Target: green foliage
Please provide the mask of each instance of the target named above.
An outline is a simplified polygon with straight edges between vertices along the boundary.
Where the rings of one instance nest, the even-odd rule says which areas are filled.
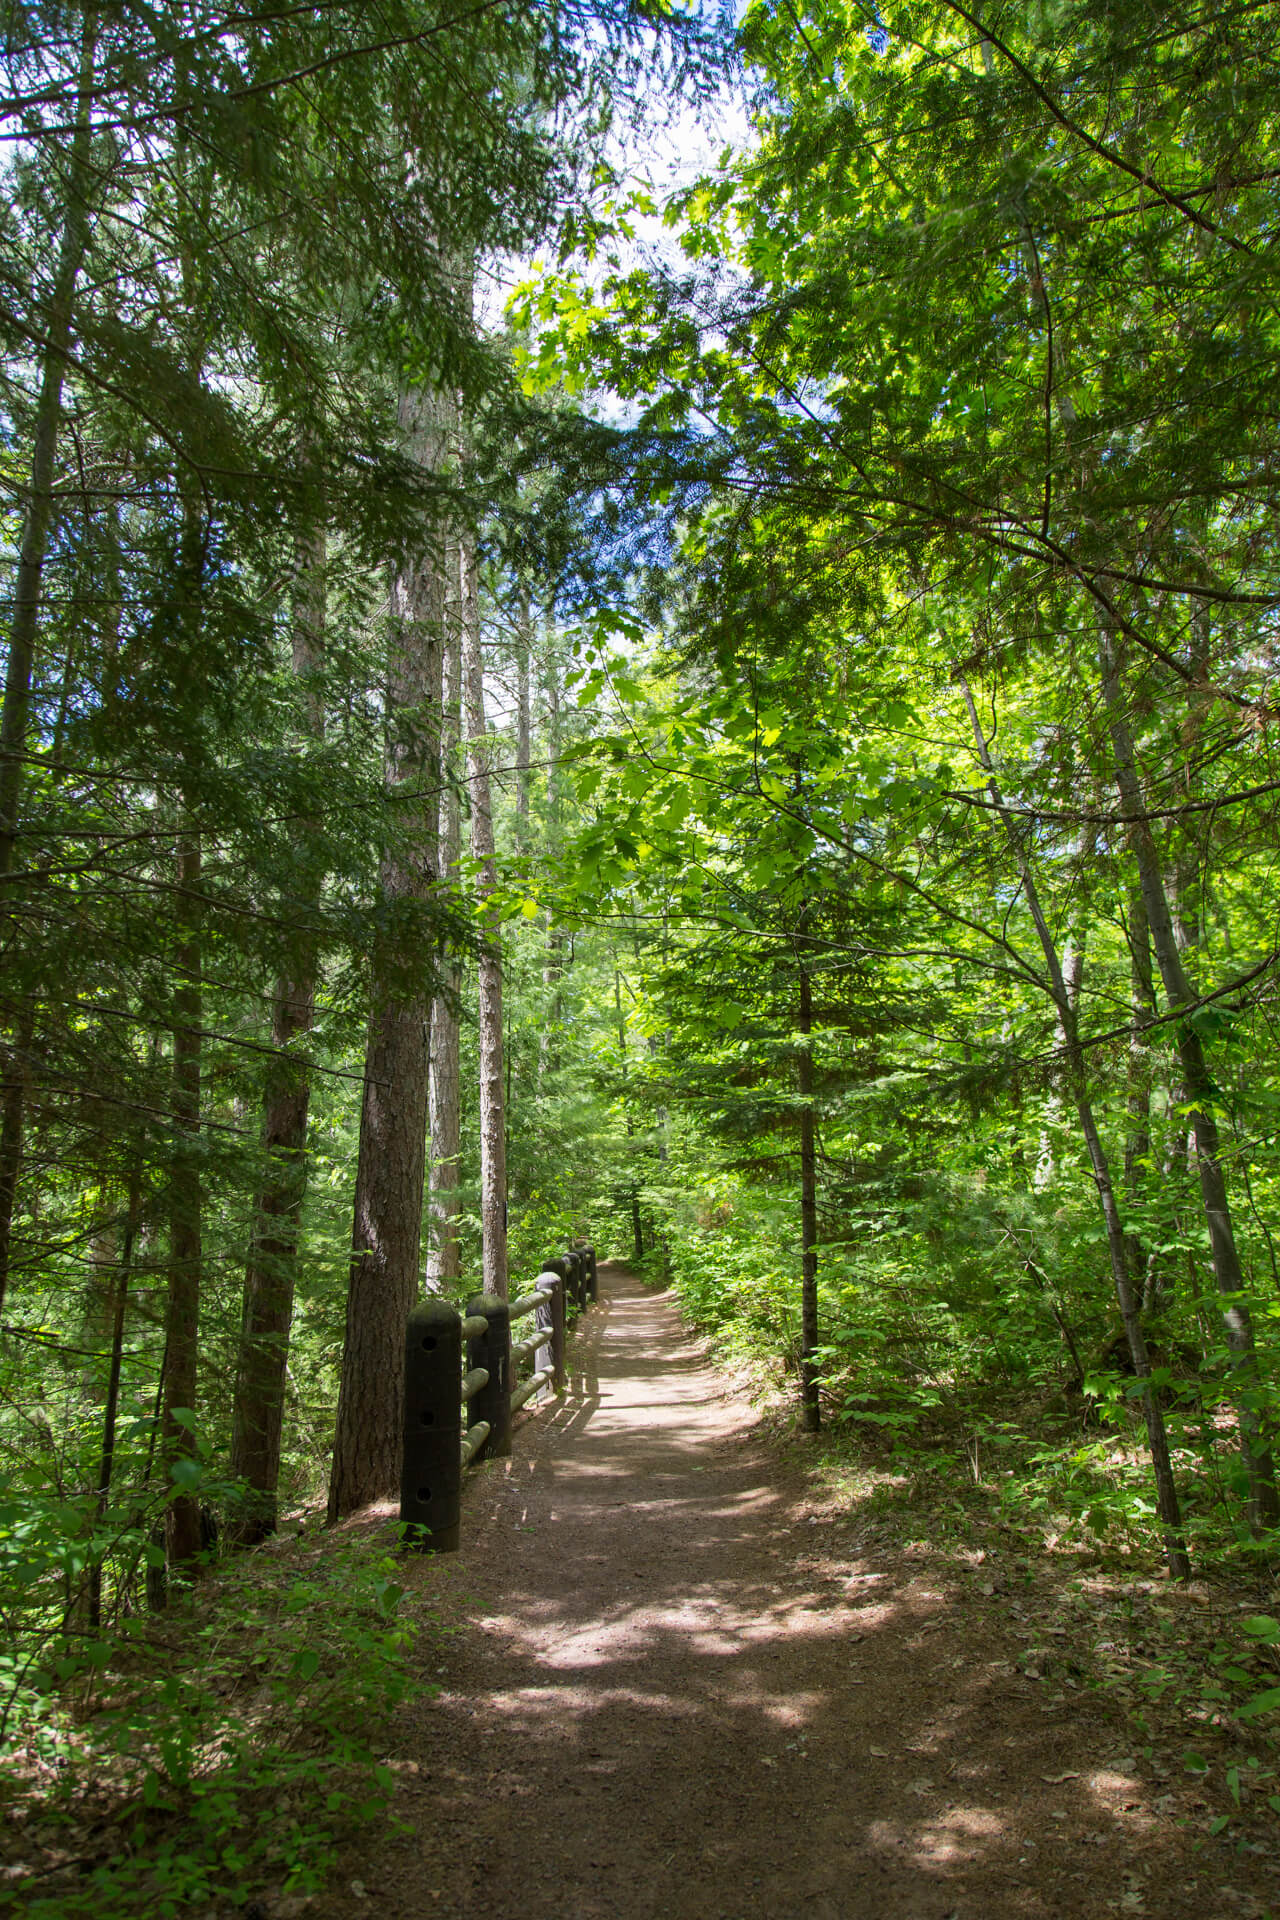
[[[662,1219],[665,1277],[673,1284],[683,1310],[697,1329],[714,1336],[717,1348],[731,1363],[748,1365],[767,1376],[782,1356],[793,1360],[798,1350],[797,1261],[786,1254],[787,1239],[794,1241],[784,1204],[766,1193],[742,1193],[732,1176],[716,1175],[680,1156],[690,1181],[685,1188],[648,1189],[645,1198],[650,1214]]]
[[[788,1384],[801,1362],[799,1141],[816,1141],[821,1400],[841,1457],[875,1460],[881,1508],[917,1496],[954,1539],[987,1524],[1040,1551],[1137,1565],[1157,1539],[1140,1395],[1168,1426],[1189,1540],[1203,1562],[1265,1568],[1276,1546],[1248,1504],[1278,1416],[1280,1134],[1272,701],[1277,510],[1275,9],[1235,6],[1204,19],[1066,0],[975,26],[949,6],[752,3],[739,27],[756,101],[749,139],[662,209],[629,182],[582,203],[610,100],[653,58],[698,54],[715,28],[670,7],[481,9],[463,21],[395,0],[368,39],[368,9],[342,3],[225,34],[199,6],[14,8],[2,61],[20,125],[1,237],[10,292],[1,393],[11,499],[31,492],[39,395],[59,372],[58,474],[29,689],[5,713],[18,849],[5,892],[4,1127],[17,1187],[0,1369],[0,1621],[8,1635],[9,1727],[70,1825],[103,1793],[122,1844],[47,1912],[154,1912],[320,1882],[342,1828],[390,1790],[369,1734],[403,1682],[394,1577],[350,1548],[260,1554],[143,1622],[155,1523],[176,1497],[235,1510],[226,1471],[264,1099],[306,1078],[311,1100],[282,1480],[285,1503],[314,1494],[330,1438],[344,1319],[371,950],[398,949],[400,983],[427,993],[496,931],[506,961],[510,1258],[516,1284],[578,1233],[636,1248],[728,1358]],[[489,532],[491,609],[524,608],[491,652],[541,703],[532,755],[500,714],[499,889],[478,929],[468,863],[418,911],[387,904],[378,876],[406,830],[384,795],[385,582],[445,519]],[[1277,1710],[1275,1617],[1257,1612],[1184,1662],[1172,1646],[1145,1666],[1136,1692],[1263,1735]],[[199,1408],[156,1422],[174,1331],[175,1197],[197,1192],[202,1214]],[[562,252],[518,297],[501,351],[471,325],[469,264],[543,246]],[[464,465],[407,460],[396,402],[412,388],[462,395],[473,440]],[[474,1029],[464,1020],[464,1151],[456,1173],[466,1274],[477,1265]],[[316,976],[315,1027],[282,1050],[270,1023],[273,982]],[[529,623],[538,571],[591,610],[574,632]],[[652,272],[618,250],[658,211],[685,268]],[[1126,1370],[1115,1281],[1140,1296],[1149,1386]],[[197,1113],[181,1108],[175,1028],[199,1039]],[[293,671],[319,580],[324,645]],[[124,1407],[110,1452],[105,1385],[118,1359]],[[588,420],[566,400],[606,385],[612,417]],[[1223,1770],[1234,1804],[1249,1793],[1245,1760]],[[46,344],[62,309],[72,355]]]
[[[816,1355],[827,1422],[853,1457],[890,1458],[899,1473],[968,1477],[968,1494],[1040,1550],[1145,1556],[1159,1539],[1145,1460],[1144,1433],[1133,1376],[1115,1367],[1119,1332],[1098,1257],[1087,1192],[1055,1186],[1041,1204],[993,1189],[950,1166],[896,1194],[890,1215],[876,1183],[861,1193],[854,1217],[829,1215],[819,1259],[820,1344]],[[727,1161],[725,1149],[688,1120],[675,1126],[665,1179],[646,1183],[643,1201],[685,1313],[727,1359],[773,1387],[795,1376],[800,1354],[798,1224],[785,1166],[767,1183]],[[1158,1362],[1152,1384],[1161,1397],[1186,1498],[1188,1536],[1202,1561],[1266,1562],[1268,1550],[1242,1523],[1231,1416],[1235,1397],[1218,1361],[1195,1352],[1197,1302],[1188,1300],[1151,1330]],[[910,1152],[910,1128],[898,1136],[898,1153]]]
[[[546,1169],[546,1186],[530,1193],[508,1238],[509,1264],[513,1279],[523,1289],[536,1275],[542,1260],[556,1255],[571,1245],[583,1232],[584,1222],[575,1205],[577,1181],[571,1172],[562,1172],[558,1178],[553,1168]]]
[[[601,911],[635,917],[639,987],[657,1043],[648,1096],[697,1117],[700,1151],[729,1152],[743,1213],[797,1185],[799,1110],[807,1104],[819,1139],[823,1375],[831,1413],[864,1431],[925,1432],[981,1387],[1020,1388],[1127,1435],[1143,1390],[1121,1375],[1108,1299],[1136,1295],[1152,1357],[1148,1430],[1168,1425],[1196,1542],[1265,1557],[1280,1366],[1271,1206],[1276,1191],[1274,789],[1267,732],[1277,514],[1270,287],[1276,250],[1275,119],[1259,77],[1275,54],[1275,20],[1235,8],[1210,37],[1184,20],[1070,6],[978,24],[940,5],[860,15],[824,0],[796,9],[763,0],[741,25],[759,89],[752,137],[663,209],[689,268],[543,275],[520,296],[534,386],[555,366],[623,393],[635,424],[604,447],[591,484],[625,476],[628,539],[653,558],[648,601],[664,620],[659,644],[643,655],[630,609],[583,646],[581,698],[612,700],[625,723],[579,750],[580,893]],[[1151,1507],[1126,1466],[1109,1491],[1071,1450],[1031,1474],[1048,1511],[1142,1537]],[[721,1291],[701,1223],[682,1220],[669,1236],[672,1265],[693,1261],[695,1306],[761,1331],[756,1298]],[[800,963],[815,985],[814,1037],[796,1042]],[[761,1240],[746,1265],[773,1276],[782,1250]],[[735,1272],[744,1254],[734,1227],[721,1236]]]
[[[395,1782],[378,1745],[390,1713],[409,1685],[424,1685],[406,1658],[420,1629],[407,1614],[396,1562],[380,1544],[324,1536],[305,1542],[280,1542],[206,1578],[176,1612],[159,1621],[134,1615],[96,1646],[78,1649],[72,1675],[31,1683],[10,1725],[10,1750],[23,1758],[8,1773],[8,1817],[23,1824],[28,1848],[79,1851],[81,1832],[107,1818],[111,1844],[94,1846],[75,1872],[61,1872],[27,1909],[44,1920],[63,1915],[128,1915],[167,1920],[206,1900],[241,1906],[266,1890],[308,1893],[322,1886],[345,1834],[386,1812]]]

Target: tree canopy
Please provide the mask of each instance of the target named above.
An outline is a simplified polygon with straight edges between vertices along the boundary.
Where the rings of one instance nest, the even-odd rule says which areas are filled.
[[[0,732],[2,1591],[13,1645],[11,1725],[30,1728],[151,1600],[191,1601],[213,1517],[242,1546],[327,1494],[331,1519],[394,1492],[397,1340],[420,1286],[465,1299],[584,1232],[675,1283],[687,1313],[796,1398],[804,1423],[908,1465],[969,1435],[1009,1450],[1001,1511],[1073,1548],[1261,1576],[1275,1564],[1280,1065],[1276,1029],[1277,164],[1275,8],[755,1],[737,21],[668,5],[128,7],[10,6],[3,63],[8,190],[0,229],[6,660]],[[718,161],[662,196],[631,164],[634,126],[696,113],[721,89],[741,110]],[[1221,1709],[1269,1727],[1278,1701],[1242,1666]]]

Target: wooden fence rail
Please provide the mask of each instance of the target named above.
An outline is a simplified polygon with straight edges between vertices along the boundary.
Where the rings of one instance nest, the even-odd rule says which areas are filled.
[[[438,1552],[458,1549],[463,1470],[481,1458],[510,1455],[513,1415],[547,1386],[565,1392],[565,1326],[598,1297],[595,1249],[586,1245],[544,1262],[532,1291],[511,1302],[480,1293],[467,1302],[465,1315],[443,1298],[427,1300],[410,1314],[406,1329],[401,1520],[415,1530],[407,1540]],[[512,1344],[512,1326],[532,1316],[530,1330]],[[532,1370],[522,1379],[520,1370],[529,1363]]]

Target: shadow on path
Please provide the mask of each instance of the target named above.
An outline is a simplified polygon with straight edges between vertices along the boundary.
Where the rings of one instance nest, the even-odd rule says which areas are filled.
[[[924,1551],[866,1554],[853,1543],[848,1516],[815,1525],[813,1492],[679,1323],[673,1303],[612,1266],[573,1346],[571,1393],[518,1432],[515,1459],[483,1468],[469,1495],[461,1554],[425,1563],[410,1576],[463,1631],[430,1651],[440,1695],[415,1701],[398,1724],[396,1813],[412,1831],[381,1840],[359,1872],[363,1899],[335,1891],[313,1913],[464,1916],[478,1920],[711,1920],[798,1915],[817,1920],[1091,1920],[1110,1913],[1207,1919],[1257,1910],[1210,1891],[1218,1867],[1157,1812],[1112,1757],[1116,1739],[1102,1705],[1084,1693],[1054,1704],[1015,1671],[1009,1623],[948,1591],[949,1570]]]

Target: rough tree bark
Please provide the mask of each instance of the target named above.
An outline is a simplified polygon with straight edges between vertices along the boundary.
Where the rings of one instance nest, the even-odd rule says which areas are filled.
[[[485,915],[497,886],[487,736],[483,697],[483,672],[474,544],[464,538],[461,562],[464,696],[467,725],[471,850],[478,867],[477,884],[484,938],[479,960],[478,1003],[480,1064],[481,1205],[484,1290],[507,1298],[505,1109],[503,1067],[502,956],[497,927]]]
[[[166,1305],[162,1456],[167,1472],[178,1488],[166,1510],[165,1541],[168,1570],[192,1566],[201,1551],[200,1501],[192,1481],[201,1463],[196,1441],[200,1317],[203,1274],[202,1086],[203,962],[202,842],[198,824],[201,810],[198,770],[190,763],[190,777],[181,787],[178,804],[175,986],[172,995],[172,1083],[173,1145],[169,1184],[170,1239]],[[210,529],[200,482],[193,471],[179,469],[178,487],[183,503],[173,616],[176,640],[187,664],[187,693],[195,710],[200,706],[206,671],[204,608]],[[209,310],[208,265],[195,238],[198,208],[208,215],[209,173],[191,168],[180,250],[184,310],[188,316],[184,355],[188,376],[196,383],[203,381],[209,342],[205,321]],[[186,133],[178,141],[177,171],[187,173]]]
[[[426,1271],[429,1290],[446,1294],[461,1277],[460,1207],[461,1105],[459,1000],[462,969],[446,958],[440,985],[432,1001],[430,1033],[429,1100],[430,1150],[429,1197],[430,1219]],[[443,675],[442,763],[448,768],[461,746],[462,633],[461,555],[458,541],[449,542],[445,661]],[[456,777],[447,777],[441,792],[438,860],[441,879],[454,891],[457,886],[461,839],[460,802]]]
[[[32,1046],[35,1030],[34,1005],[28,1000],[20,1010],[16,1034],[4,1045],[4,1074],[0,1097],[0,1313],[3,1309],[12,1255],[13,1224],[23,1160],[23,1149]]]
[[[92,135],[90,118],[97,36],[97,10],[87,7],[83,16],[76,128],[73,134],[67,172],[67,201],[53,286],[45,324],[41,381],[35,413],[30,473],[20,538],[0,725],[0,877],[12,870],[41,597],[42,579],[55,503],[54,483],[57,442],[62,418],[62,394],[73,330],[76,291],[88,246],[91,220],[87,187]]]
[[[185,930],[176,954],[177,982],[173,992],[172,1091],[174,1142],[169,1181],[170,1238],[166,1307],[166,1355],[162,1428],[164,1458],[171,1471],[196,1458],[193,1424],[196,1412],[202,1255],[202,1187],[199,1158],[202,1062],[202,954],[198,895],[202,864],[199,835],[184,831],[178,847],[179,916]],[[201,1551],[199,1499],[192,1490],[174,1496],[167,1507],[165,1530],[166,1559],[170,1568],[189,1565]]]
[[[384,856],[381,874],[382,915],[371,958],[371,1001],[359,1143],[344,1349],[328,1506],[330,1523],[359,1507],[394,1494],[399,1486],[404,1325],[418,1290],[428,1110],[428,1029],[430,1006],[422,912],[436,877],[439,803],[444,605],[444,531],[428,528],[422,547],[393,588],[394,629],[385,696],[385,779],[392,805],[394,838]],[[450,409],[443,397],[416,394],[402,401],[402,423],[420,466],[433,469],[444,459]]]
[[[563,967],[564,937],[554,918],[554,909],[548,907],[543,978],[545,998],[544,1018],[539,1041],[538,1064],[538,1097],[545,1095],[547,1078],[558,1070],[560,1062],[559,1038],[562,1015],[561,994]],[[547,705],[547,861],[554,872],[561,853],[559,769],[560,721],[558,667],[553,650],[548,648],[545,690]]]
[[[73,333],[76,295],[92,229],[87,176],[92,146],[91,113],[98,26],[97,9],[88,6],[83,14],[76,119],[70,147],[66,209],[44,332],[44,348],[34,422],[30,469],[19,542],[0,721],[0,881],[14,869],[44,568],[55,507],[55,471],[65,375]],[[30,1050],[34,1031],[34,1010],[28,1001],[19,1013],[15,1038],[5,1047],[5,1069],[0,1104],[0,1312],[4,1305],[10,1261],[12,1225],[21,1166]]]
[[[273,995],[272,1042],[276,1052],[270,1067],[264,1107],[262,1145],[267,1169],[258,1200],[245,1282],[232,1429],[231,1472],[251,1490],[243,1512],[230,1531],[239,1545],[255,1544],[275,1530],[286,1375],[296,1274],[300,1217],[307,1177],[306,1149],[310,1083],[307,1071],[290,1053],[296,1042],[312,1030],[317,965],[313,943],[305,934],[293,966],[278,976]],[[292,625],[292,667],[301,687],[306,730],[313,741],[323,739],[325,706],[315,678],[320,664],[325,614],[325,533],[318,529],[300,545]],[[296,849],[305,862],[305,846]]]
[[[521,594],[517,641],[517,733],[515,825],[516,850],[519,855],[529,852],[531,725],[530,665],[532,628],[529,595],[527,589]]]

